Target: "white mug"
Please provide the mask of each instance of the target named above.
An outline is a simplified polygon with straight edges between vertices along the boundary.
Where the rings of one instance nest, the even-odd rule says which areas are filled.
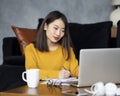
[[[39,92],[37,88],[28,88],[27,93],[27,94],[36,95],[39,93]]]
[[[38,87],[40,78],[40,70],[38,69],[31,69],[24,71],[22,74],[22,79],[26,82],[27,82],[28,87],[30,88],[34,88]]]

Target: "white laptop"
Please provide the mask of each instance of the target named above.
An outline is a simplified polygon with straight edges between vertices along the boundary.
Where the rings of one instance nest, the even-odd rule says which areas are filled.
[[[102,49],[83,49],[80,51],[79,64],[80,66],[78,80],[78,85],[79,87],[90,86],[99,81],[101,81],[105,83],[111,82],[116,83],[120,83],[120,48],[106,48]]]

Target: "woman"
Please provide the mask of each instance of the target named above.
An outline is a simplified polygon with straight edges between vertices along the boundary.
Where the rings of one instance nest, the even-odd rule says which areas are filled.
[[[68,22],[66,17],[65,16],[65,15],[58,11],[52,11],[46,16],[41,25],[38,32],[37,37],[34,43],[30,43],[25,49],[25,62],[26,70],[28,69],[35,68],[39,68],[40,70],[40,79],[53,78],[69,78],[70,76],[77,77],[78,75],[78,62],[76,58],[70,43],[69,30]]]

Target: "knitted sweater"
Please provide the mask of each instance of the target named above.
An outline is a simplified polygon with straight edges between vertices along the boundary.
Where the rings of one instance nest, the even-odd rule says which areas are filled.
[[[29,69],[36,68],[40,69],[40,79],[53,78],[58,78],[59,72],[62,68],[63,66],[68,70],[71,72],[72,76],[77,77],[78,75],[78,69],[79,69],[77,58],[76,60],[75,55],[72,48],[70,48],[71,54],[71,58],[68,60],[65,59],[62,53],[62,46],[59,45],[57,49],[53,51],[45,52],[40,52],[38,49],[37,50],[31,42],[30,44],[26,46],[25,51],[25,64],[26,70]]]

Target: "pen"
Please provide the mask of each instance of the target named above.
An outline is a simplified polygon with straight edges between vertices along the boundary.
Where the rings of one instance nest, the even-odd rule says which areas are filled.
[[[63,66],[61,67],[65,70],[68,70],[70,72],[68,69]],[[73,76],[72,75],[71,72],[69,77]]]
[[[63,66],[62,66],[64,70],[68,70]]]

